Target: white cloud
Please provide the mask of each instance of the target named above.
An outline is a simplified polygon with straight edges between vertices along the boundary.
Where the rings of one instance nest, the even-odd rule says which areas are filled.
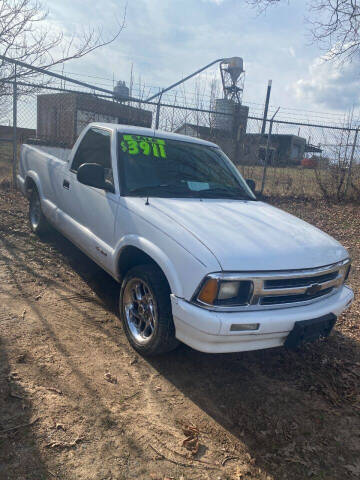
[[[299,106],[293,91],[286,88],[303,76],[304,67],[319,53],[314,47],[307,48],[299,24],[305,9],[301,2],[292,3],[290,8],[271,10],[264,16],[259,16],[247,3],[234,0],[173,0],[169,3],[162,0],[138,0],[134,2],[128,2],[126,27],[116,42],[79,60],[71,62],[65,66],[66,72],[73,72],[109,78],[122,79],[128,83],[132,64],[136,83],[142,82],[149,86],[165,87],[217,58],[235,56],[243,56],[246,73],[244,102],[256,104],[261,111],[269,78],[273,80],[271,103],[285,107]],[[114,26],[114,14],[121,16],[126,0],[106,0],[93,4],[85,9],[81,0],[62,0],[61,4],[56,0],[47,0],[51,14],[51,19],[67,32],[78,31],[82,25],[106,26],[104,33],[111,33]],[[182,88],[189,96],[194,90],[194,85],[188,81]],[[211,79],[215,73],[219,77],[217,65],[205,73]],[[112,82],[99,79],[98,83],[111,88]],[[313,105],[307,102],[303,108],[312,109]]]
[[[288,51],[291,57],[295,58],[296,54],[295,55],[295,50],[291,45],[288,49]]]
[[[314,104],[319,106],[336,110],[345,110],[354,106],[358,106],[360,102],[359,77],[360,63],[354,61],[350,63],[340,65],[334,62],[327,61],[319,56],[310,66],[307,76],[299,79],[293,86],[297,99],[304,102],[304,104]]]
[[[214,3],[218,5],[223,4],[221,3],[225,3],[223,2],[227,0],[201,0],[205,3]]]

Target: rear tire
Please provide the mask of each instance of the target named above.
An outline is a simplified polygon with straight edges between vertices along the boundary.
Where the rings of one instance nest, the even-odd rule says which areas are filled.
[[[132,268],[126,275],[121,286],[119,305],[120,317],[122,321],[127,338],[134,349],[141,354],[145,356],[158,355],[172,350],[177,347],[179,343],[175,337],[175,329],[172,316],[170,296],[170,289],[162,271],[157,266],[150,264],[144,264]]]
[[[29,205],[29,219],[30,227],[33,232],[39,236],[42,236],[49,232],[50,228],[49,224],[47,220],[42,211],[40,197],[38,192],[36,188],[34,188],[31,193]]]

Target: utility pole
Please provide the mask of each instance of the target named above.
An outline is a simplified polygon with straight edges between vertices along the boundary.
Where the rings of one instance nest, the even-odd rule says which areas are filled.
[[[272,80],[269,80],[268,83],[267,92],[266,96],[264,112],[261,133],[262,137],[264,134],[266,129],[266,125],[268,110],[270,98],[271,89],[272,85]]]

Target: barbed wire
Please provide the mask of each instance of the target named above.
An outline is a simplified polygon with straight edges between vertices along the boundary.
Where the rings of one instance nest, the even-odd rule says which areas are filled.
[[[326,121],[338,125],[342,125],[346,118],[347,112],[339,113],[314,110],[308,110],[303,108],[293,107],[280,107],[279,115],[282,119],[285,115],[290,120],[308,121],[317,119],[320,122]],[[211,93],[204,91],[200,92],[191,90],[188,86],[188,88],[176,89],[163,95],[162,99],[168,103],[172,103],[176,100],[179,104],[186,104],[190,107],[201,107],[213,100]],[[140,97],[146,92],[146,97],[151,96],[151,94],[159,92],[163,87],[132,81],[132,95]],[[105,82],[96,82],[95,86],[108,87],[113,88],[117,79],[95,75],[91,75],[83,73],[67,72],[66,73],[82,78],[92,78],[100,80],[105,80]],[[244,96],[243,105],[249,106],[251,113],[261,115],[264,108],[264,103],[249,100]],[[269,107],[270,112],[275,110],[279,107],[271,104]],[[212,77],[215,72],[207,72],[207,76]],[[53,70],[59,73],[65,73],[57,70]],[[199,106],[199,97],[201,101]]]

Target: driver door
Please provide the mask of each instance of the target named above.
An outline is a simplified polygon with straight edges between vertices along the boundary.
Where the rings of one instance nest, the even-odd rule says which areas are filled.
[[[64,206],[70,218],[71,227],[71,237],[81,248],[85,247],[86,252],[106,269],[110,264],[111,255],[114,247],[114,236],[115,222],[118,205],[118,194],[85,185],[77,181],[77,171],[80,165],[87,163],[96,163],[101,165],[105,168],[106,179],[114,185],[114,175],[112,165],[112,132],[106,128],[94,127],[89,129],[83,138],[74,157],[72,164],[68,173],[68,177],[63,179],[64,194],[67,198]]]

